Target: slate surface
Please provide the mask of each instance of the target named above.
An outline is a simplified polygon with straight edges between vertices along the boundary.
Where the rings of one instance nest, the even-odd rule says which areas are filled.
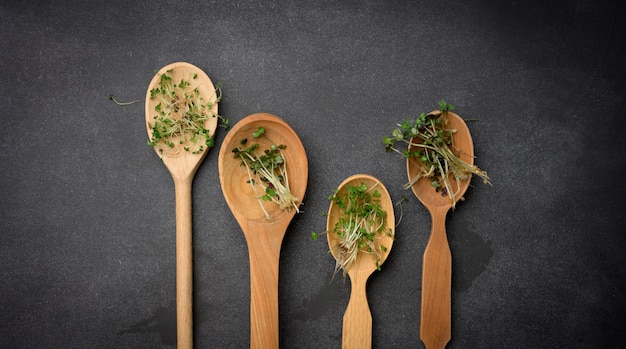
[[[310,232],[324,230],[328,195],[346,176],[365,172],[382,179],[396,202],[407,196],[391,257],[368,284],[375,348],[419,348],[421,257],[431,228],[428,213],[410,193],[401,188],[406,179],[403,160],[385,152],[381,140],[397,122],[434,108],[441,98],[456,105],[459,115],[480,120],[470,123],[478,164],[489,172],[494,186],[484,186],[476,179],[460,207],[447,218],[448,235],[453,256],[453,331],[448,348],[624,348],[626,311],[626,239],[622,204],[625,144],[623,140],[626,85],[624,4],[620,1],[469,1],[178,1],[61,1],[3,2],[0,6],[0,115],[3,131],[0,140],[0,348],[171,348],[175,346],[174,199],[172,179],[146,142],[143,102],[122,108],[107,100],[110,93],[122,100],[142,100],[154,71],[171,62],[188,61],[202,68],[216,82],[222,82],[224,98],[219,111],[233,123],[254,112],[270,112],[283,118],[298,132],[308,153],[310,176],[303,212],[293,222],[284,241],[280,269],[280,336],[282,348],[340,348],[341,322],[351,286],[331,277],[334,264],[323,241],[312,242]],[[246,348],[249,342],[249,282],[246,243],[222,196],[217,173],[217,155],[226,131],[218,130],[216,148],[209,152],[194,181],[195,344],[197,348]]]

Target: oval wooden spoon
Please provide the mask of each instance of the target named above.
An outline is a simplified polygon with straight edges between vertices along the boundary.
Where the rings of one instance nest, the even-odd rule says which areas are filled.
[[[371,348],[372,336],[372,316],[368,305],[366,291],[366,284],[369,277],[377,268],[376,264],[377,260],[375,254],[359,253],[355,261],[348,270],[348,274],[351,281],[351,296],[343,318],[342,343],[342,349],[364,349]],[[389,235],[382,234],[376,242],[376,246],[384,245],[387,249],[382,254],[378,263],[380,266],[386,259],[394,242],[395,219],[392,201],[386,188],[379,180],[372,176],[364,174],[358,174],[349,177],[342,182],[338,188],[338,195],[347,192],[347,186],[358,186],[364,183],[370,189],[375,187],[380,193],[380,206],[386,213],[385,224],[391,231]],[[337,234],[333,232],[335,225],[341,216],[339,206],[331,201],[327,218],[327,237],[330,250],[335,259],[339,259],[339,252],[338,248],[339,238]]]
[[[447,213],[452,206],[452,202],[449,196],[443,196],[432,187],[429,180],[422,178],[410,186],[413,192],[430,213],[432,222],[431,233],[423,257],[422,291],[420,337],[427,349],[445,348],[451,337],[451,255],[446,234],[445,221]],[[460,158],[473,165],[474,153],[472,139],[468,128],[463,119],[455,113],[448,111],[448,121],[447,128],[456,129],[453,138],[455,147],[462,150]],[[407,173],[410,181],[418,172],[420,164],[413,158],[407,158]],[[457,195],[457,201],[462,197],[470,183],[470,179],[460,182],[460,190]],[[455,180],[451,180],[452,188],[448,188],[448,193],[457,191]],[[438,115],[439,111],[434,111],[430,113]]]
[[[224,196],[229,207],[244,233],[249,251],[251,300],[250,305],[250,347],[256,349],[270,349],[279,347],[278,275],[280,250],[283,238],[296,210],[283,210],[271,202],[263,203],[271,218],[266,217],[250,184],[247,170],[239,158],[234,158],[232,150],[240,145],[242,139],[247,138],[249,143],[259,143],[260,152],[274,144],[284,144],[287,148],[283,150],[291,193],[301,202],[305,194],[308,178],[308,164],[305,150],[298,136],[287,123],[275,115],[261,113],[248,116],[237,123],[226,136],[219,153],[219,176]],[[253,140],[251,136],[260,127],[265,128],[265,135]]]
[[[174,181],[176,206],[176,291],[177,325],[177,348],[182,349],[193,348],[193,326],[192,315],[193,311],[192,244],[192,184],[194,176],[208,149],[196,154],[190,152],[180,151],[175,153],[161,152],[157,146],[155,150],[169,171]],[[206,102],[213,102],[211,111],[217,116],[217,96],[213,83],[201,69],[185,62],[176,62],[168,65],[159,70],[149,84],[145,102],[145,113],[148,136],[152,139],[154,116],[158,113],[154,110],[159,101],[151,98],[151,89],[159,86],[160,76],[166,72],[175,81],[186,80],[191,83],[190,88],[197,88]],[[204,126],[213,136],[219,119],[215,117],[204,122]],[[195,75],[195,79],[191,78]]]

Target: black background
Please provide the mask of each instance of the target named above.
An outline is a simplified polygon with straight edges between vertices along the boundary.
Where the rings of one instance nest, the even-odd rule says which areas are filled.
[[[626,263],[623,207],[625,156],[624,128],[626,85],[625,9],[622,1],[424,1],[10,1],[0,4],[0,165],[0,348],[170,348],[175,346],[174,194],[172,178],[147,143],[142,100],[155,70],[178,60],[197,65],[224,88],[220,113],[234,123],[255,112],[270,112],[286,120],[297,131],[309,155],[309,182],[302,213],[294,219],[284,240],[280,267],[280,339],[282,348],[340,348],[343,316],[351,286],[332,276],[334,264],[324,240],[312,241],[310,232],[324,230],[328,195],[346,176],[366,172],[383,180],[395,203],[406,197],[394,247],[381,272],[373,275],[368,285],[375,348],[419,348],[421,258],[431,227],[427,210],[402,185],[407,181],[404,160],[383,150],[382,138],[400,121],[435,108],[441,98],[455,105],[460,116],[480,120],[470,123],[478,165],[489,172],[493,187],[474,179],[464,201],[446,220],[453,260],[452,339],[447,348],[625,348]],[[216,147],[210,151],[196,175],[193,193],[194,216],[195,338],[196,348],[246,348],[249,342],[249,273],[246,242],[223,198],[217,174],[217,155],[226,131],[218,129]],[[138,99],[142,102],[121,108],[108,99],[109,93],[124,101]]]

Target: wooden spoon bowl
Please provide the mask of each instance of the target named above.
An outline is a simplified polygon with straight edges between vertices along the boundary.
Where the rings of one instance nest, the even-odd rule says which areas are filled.
[[[250,314],[250,348],[270,349],[279,347],[278,287],[279,259],[281,244],[289,224],[296,213],[295,208],[283,210],[271,202],[264,202],[265,210],[270,214],[270,220],[266,217],[248,180],[248,173],[239,158],[235,158],[232,150],[240,145],[242,139],[248,138],[247,144],[259,142],[259,150],[267,149],[272,144],[283,144],[287,146],[283,151],[291,192],[301,202],[305,194],[308,178],[308,164],[304,147],[294,130],[283,120],[272,114],[261,113],[248,116],[236,124],[228,133],[221,148],[218,161],[220,182],[227,204],[243,231],[247,242],[250,262],[250,285],[251,291]],[[265,135],[254,140],[250,135],[260,127],[265,128]]]
[[[360,252],[348,271],[348,275],[351,281],[351,294],[348,306],[343,318],[342,349],[362,349],[371,348],[372,326],[372,316],[368,305],[366,291],[366,283],[372,273],[377,270],[377,257],[373,254],[369,254]],[[392,201],[386,188],[379,180],[372,176],[364,174],[358,174],[349,177],[342,182],[338,188],[338,195],[346,194],[348,186],[357,186],[365,183],[369,189],[375,187],[380,193],[380,206],[386,213],[385,224],[391,231],[389,235],[383,233],[375,242],[376,247],[382,245],[387,248],[380,257],[378,265],[382,265],[387,258],[394,242],[395,219]],[[339,207],[331,201],[327,217],[327,237],[330,251],[335,259],[339,258],[338,244],[340,238],[332,231],[341,216]]]
[[[151,90],[159,85],[161,75],[167,73],[176,83],[183,79],[190,83],[188,90],[197,89],[206,102],[212,102],[212,107],[211,112],[216,116],[218,112],[217,94],[211,79],[199,68],[189,63],[183,62],[177,62],[168,65],[160,69],[151,80],[146,94],[145,105],[145,111],[146,125],[149,138],[153,135],[152,125],[156,114],[155,108],[159,101],[151,97]],[[207,149],[197,154],[181,150],[173,152],[161,151],[159,146],[154,149],[173,176],[177,178],[183,178],[195,175],[197,169],[209,150]],[[213,117],[204,122],[204,127],[209,130],[211,135],[214,135],[218,122],[218,117]]]
[[[427,209],[431,215],[432,222],[431,233],[423,257],[422,293],[421,312],[420,337],[427,349],[443,349],[451,337],[451,255],[446,234],[445,221],[447,213],[453,205],[451,198],[435,191],[428,179],[420,179],[411,186],[412,191]],[[448,119],[447,128],[457,130],[453,135],[453,141],[455,148],[463,150],[459,157],[471,165],[474,161],[474,152],[472,140],[468,127],[460,116],[452,112],[448,112]],[[420,162],[410,157],[407,161],[407,173],[410,181],[419,171]],[[460,189],[457,194],[457,201],[467,191],[471,178],[460,182]],[[451,178],[452,188],[448,188],[448,192],[457,191],[456,182]],[[434,111],[430,114],[440,113],[438,111]]]
[[[474,164],[474,150],[471,135],[466,123],[458,114],[448,111],[447,121],[447,128],[456,130],[457,131],[453,136],[454,147],[462,150],[459,156],[461,159],[470,164]],[[452,202],[450,196],[444,196],[439,192],[435,191],[428,180],[419,180],[411,186],[412,191],[425,206],[444,207],[452,208]],[[418,174],[421,165],[417,159],[413,157],[407,159],[407,172],[409,180]],[[470,180],[461,181],[461,186],[457,200],[465,193],[470,184]],[[447,192],[457,191],[456,183],[450,174],[450,180],[452,187]],[[440,111],[433,111],[429,114],[436,114]],[[412,138],[411,142],[417,141]],[[415,150],[411,148],[410,151]]]
[[[243,139],[248,139],[247,145],[258,142],[260,151],[268,148],[273,144],[287,144],[284,154],[288,176],[292,184],[291,192],[301,200],[304,196],[307,182],[308,168],[306,154],[303,146],[296,133],[282,119],[270,114],[259,113],[248,116],[235,125],[229,132],[222,146],[219,159],[220,173],[223,191],[230,208],[237,212],[236,217],[249,222],[269,223],[255,196],[253,189],[247,181],[249,180],[246,169],[241,164],[241,160],[233,157],[232,149],[238,147]],[[272,203],[267,202],[263,205],[274,221],[286,216],[293,216],[296,212],[295,210],[285,211]],[[260,127],[266,128],[265,134],[254,140],[251,135]]]
[[[193,347],[193,314],[192,241],[192,184],[194,176],[200,164],[206,155],[209,148],[197,154],[190,152],[180,151],[173,153],[160,151],[156,146],[155,150],[169,171],[174,181],[176,204],[176,291],[177,325],[177,345],[179,349],[189,349]],[[197,88],[205,101],[213,103],[211,111],[213,115],[217,115],[217,95],[213,84],[207,75],[200,68],[185,62],[177,62],[164,67],[157,72],[151,81],[148,88],[145,101],[145,116],[148,135],[151,140],[153,133],[153,122],[156,114],[155,107],[159,102],[151,97],[151,90],[159,85],[161,75],[166,73],[175,81],[185,79],[191,83],[190,89]],[[205,121],[204,127],[209,131],[210,135],[214,135],[217,126],[218,118],[214,117]]]

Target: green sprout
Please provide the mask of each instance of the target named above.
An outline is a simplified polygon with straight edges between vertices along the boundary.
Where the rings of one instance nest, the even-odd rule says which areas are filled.
[[[252,134],[253,138],[258,138],[265,133],[265,129],[262,127],[260,127]]]
[[[402,207],[403,202],[408,201],[407,197],[403,196],[402,197],[395,205],[395,206],[399,207],[399,217],[396,223],[396,227],[400,224],[403,218],[403,205]]]
[[[377,183],[369,188],[364,182],[359,185],[346,186],[346,190],[341,192],[334,190],[329,198],[339,209],[337,222],[329,233],[335,234],[339,241],[334,247],[337,256],[336,260],[335,273],[342,270],[344,278],[360,253],[373,254],[376,258],[376,268],[380,270],[381,258],[387,247],[381,244],[376,244],[377,239],[385,235],[393,237],[393,231],[385,223],[386,213],[380,205],[380,192],[374,188],[379,184]]]
[[[394,151],[407,158],[414,158],[421,164],[419,173],[411,179],[404,187],[408,189],[416,182],[423,178],[428,179],[434,190],[451,199],[453,209],[458,200],[463,198],[457,198],[461,181],[468,180],[473,173],[481,178],[485,184],[490,184],[490,180],[486,172],[474,165],[468,163],[459,157],[463,149],[457,149],[453,143],[453,135],[456,130],[448,129],[447,124],[448,111],[456,109],[453,105],[440,100],[438,112],[430,113],[421,113],[413,122],[408,119],[394,129],[390,137],[385,136],[383,141],[387,151]],[[400,151],[396,146],[396,141],[408,145],[406,149]],[[457,191],[453,192],[450,180],[450,174],[456,185]]]
[[[140,102],[140,100],[135,100],[127,102],[121,102],[116,99],[111,93],[108,97],[108,98],[116,104],[120,106],[125,106],[134,104]]]
[[[188,79],[182,79],[176,82],[171,77],[171,69],[160,76],[159,85],[150,90],[150,98],[158,101],[154,108],[154,121],[148,125],[152,130],[152,135],[148,143],[151,147],[158,147],[160,153],[175,154],[181,151],[199,154],[215,145],[214,135],[205,126],[206,121],[216,117],[226,129],[228,127],[228,120],[212,111],[214,105],[220,102],[222,97],[221,84],[217,84],[215,90],[215,101],[206,101],[197,88],[192,88],[192,81],[197,79],[197,74],[190,75]]]
[[[264,150],[259,154],[258,149],[260,144],[254,143],[246,147],[249,139],[245,138],[240,141],[240,145],[232,150],[234,157],[241,160],[241,165],[246,167],[248,175],[248,182],[252,187],[260,206],[268,220],[272,219],[262,202],[271,202],[277,205],[283,210],[295,209],[299,213],[298,203],[299,199],[292,194],[289,187],[289,180],[286,165],[286,159],[283,152],[287,146],[283,144],[271,144],[270,148]],[[259,126],[259,129],[252,134],[253,138],[258,138],[265,134],[265,129]]]

